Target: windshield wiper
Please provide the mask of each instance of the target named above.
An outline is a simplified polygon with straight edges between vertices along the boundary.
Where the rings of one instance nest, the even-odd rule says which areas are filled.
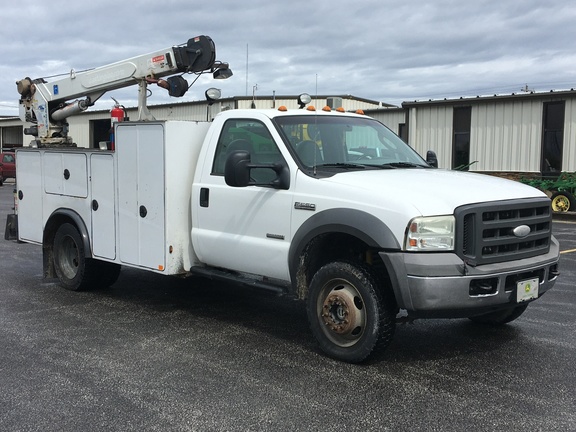
[[[360,164],[346,163],[326,163],[324,164],[319,164],[315,166],[316,168],[325,167],[345,168],[358,169],[366,169],[365,165]]]
[[[384,167],[405,168],[428,168],[430,167],[410,162],[390,162],[392,163],[388,163],[380,165],[380,166]]]

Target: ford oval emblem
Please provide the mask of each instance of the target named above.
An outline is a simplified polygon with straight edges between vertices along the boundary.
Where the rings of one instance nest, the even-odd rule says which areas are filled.
[[[529,235],[531,231],[530,227],[527,225],[520,225],[513,229],[512,231],[515,236],[519,238],[523,238]]]

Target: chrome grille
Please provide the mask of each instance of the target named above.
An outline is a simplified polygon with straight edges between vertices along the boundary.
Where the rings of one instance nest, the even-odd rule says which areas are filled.
[[[550,243],[552,216],[549,199],[544,198],[520,200],[505,201],[468,205],[460,207],[455,212],[457,228],[456,239],[456,253],[471,266],[528,258],[549,252]],[[526,226],[530,229],[528,235],[520,237],[527,231]]]

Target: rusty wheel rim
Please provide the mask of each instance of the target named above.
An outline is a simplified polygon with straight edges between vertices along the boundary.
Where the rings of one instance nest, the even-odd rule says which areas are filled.
[[[357,289],[347,281],[339,279],[328,282],[322,290],[322,295],[319,299],[319,317],[321,321],[322,328],[327,337],[334,343],[342,347],[347,347],[353,345],[362,337],[366,324],[366,313],[363,299]]]

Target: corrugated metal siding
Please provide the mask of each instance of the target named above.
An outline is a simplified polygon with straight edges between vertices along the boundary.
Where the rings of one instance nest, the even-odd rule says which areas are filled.
[[[70,118],[69,121],[69,129],[68,136],[71,136],[78,147],[90,147],[89,136],[89,129],[86,117],[74,117],[74,119]]]
[[[23,136],[21,124],[16,126],[4,126],[0,127],[0,149],[16,147],[23,145]]]
[[[432,150],[436,152],[438,159],[439,168],[451,168],[452,140],[453,110],[452,106],[435,106],[433,107],[410,108],[409,133],[409,144],[421,155],[425,158],[427,150]]]
[[[205,121],[211,111],[207,111],[207,105],[174,104],[176,105],[164,105],[156,107],[152,106],[148,107],[151,114],[158,120],[194,120]],[[73,137],[74,141],[78,147],[90,147],[90,137],[92,134],[88,126],[92,120],[110,119],[110,113],[106,111],[99,111],[85,113],[79,116],[73,116],[68,119],[69,125],[69,135]],[[127,113],[131,120],[136,120],[138,116],[137,108],[128,108]],[[215,103],[212,109],[215,114],[220,109]]]
[[[567,171],[572,172],[576,171],[576,99],[567,99],[565,107],[565,124],[563,148],[563,171]]]
[[[405,111],[397,109],[381,109],[383,110],[373,111],[367,114],[386,125],[390,129],[397,134],[399,134],[399,124],[404,124],[406,116]]]
[[[468,101],[472,107],[470,155],[470,161],[479,161],[470,168],[476,171],[505,171],[540,172],[543,111],[543,103],[550,101],[565,100],[565,113],[563,171],[576,171],[576,92],[567,94],[527,95],[500,100],[496,98],[476,98]],[[409,143],[424,157],[427,150],[433,150],[438,154],[440,168],[450,168],[452,156],[452,132],[453,107],[468,103],[465,101],[450,101],[444,103],[408,105],[410,115],[408,137]],[[154,106],[148,108],[158,120],[206,120],[207,116],[212,117],[221,110],[233,108],[236,102],[239,108],[251,108],[251,98],[221,100],[207,110],[206,104],[201,102]],[[343,108],[348,111],[359,109],[370,110],[369,114],[398,133],[398,125],[405,122],[405,112],[401,109],[382,108],[376,111],[373,103],[342,97]],[[69,132],[79,146],[88,147],[91,133],[88,126],[91,120],[109,119],[109,111],[96,111],[69,118]],[[284,105],[291,109],[297,107],[296,97],[285,97],[274,100],[274,107]],[[0,127],[25,126],[18,118],[0,119]],[[272,99],[256,99],[256,107],[261,108],[272,108]],[[312,104],[320,109],[327,103],[325,98],[313,99]],[[132,107],[129,111],[130,118],[136,120],[137,110]],[[27,146],[33,137],[23,135],[23,144]]]
[[[480,104],[472,107],[470,155],[470,162],[479,161],[471,167],[475,171],[513,171],[532,172],[539,171],[542,128],[542,102],[537,100],[520,100],[493,104]]]

